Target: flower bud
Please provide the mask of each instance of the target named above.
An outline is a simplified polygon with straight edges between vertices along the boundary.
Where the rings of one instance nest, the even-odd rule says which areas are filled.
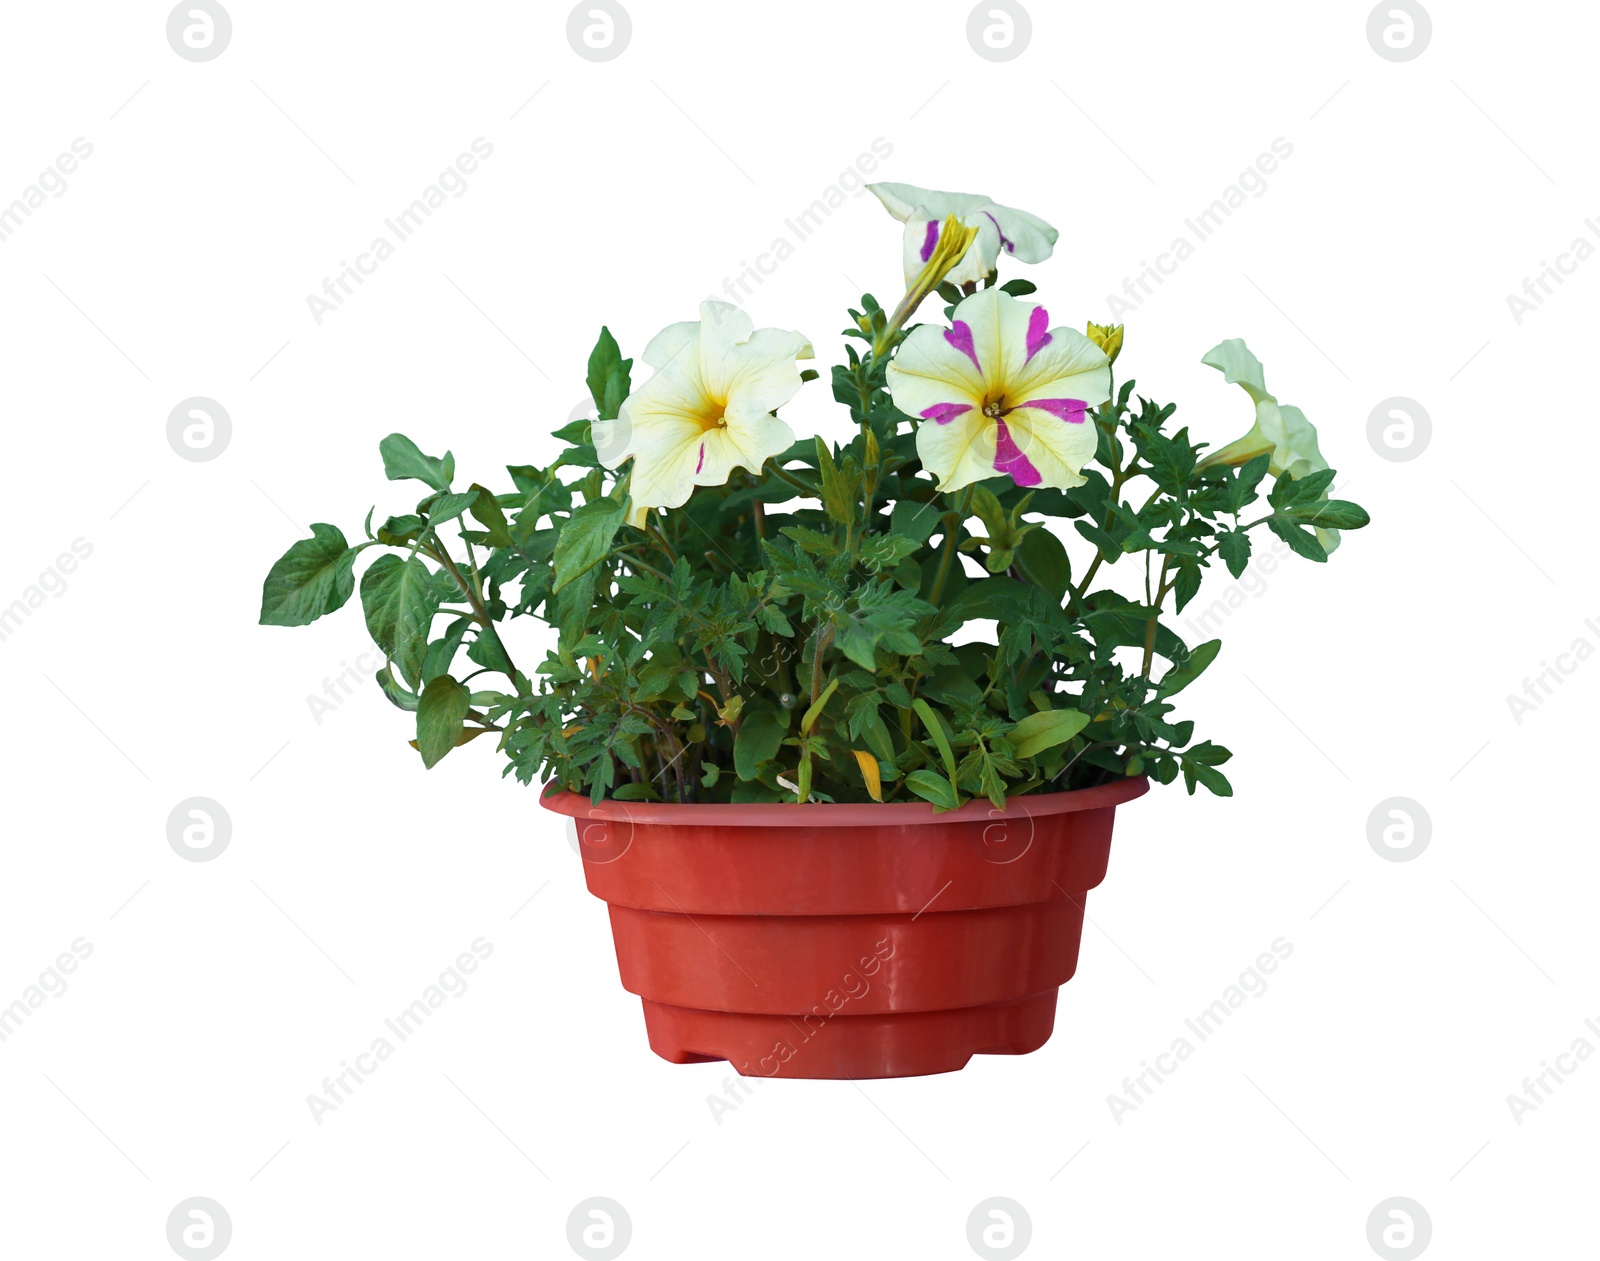
[[[1116,325],[1101,326],[1091,322],[1087,324],[1086,334],[1090,341],[1102,350],[1110,361],[1114,363],[1122,348],[1124,336],[1124,325]]]

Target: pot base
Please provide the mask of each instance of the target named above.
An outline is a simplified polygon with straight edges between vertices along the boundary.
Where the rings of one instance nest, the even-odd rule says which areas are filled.
[[[686,1008],[642,999],[650,1046],[658,1055],[674,1064],[727,1060],[741,1076],[824,1079],[867,1079],[926,1075],[961,1070],[975,1054],[1025,1054],[1043,1047],[1053,1029],[1058,990],[1052,990],[1005,1003],[945,1010],[832,1016],[825,1021],[814,1015],[769,1015]]]

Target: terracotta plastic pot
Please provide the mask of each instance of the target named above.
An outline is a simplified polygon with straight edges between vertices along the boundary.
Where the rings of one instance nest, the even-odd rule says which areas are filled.
[[[608,903],[622,985],[641,997],[651,1047],[674,1064],[727,1059],[741,1075],[820,1078],[899,1077],[959,1070],[976,1054],[1023,1054],[1040,1048],[1052,1033],[1058,988],[1075,974],[1087,892],[1105,876],[1115,807],[1146,792],[1148,782],[1139,777],[1085,790],[1013,799],[1003,812],[980,800],[943,815],[922,804],[694,805],[602,802],[559,791],[541,804],[574,820],[589,891]]]

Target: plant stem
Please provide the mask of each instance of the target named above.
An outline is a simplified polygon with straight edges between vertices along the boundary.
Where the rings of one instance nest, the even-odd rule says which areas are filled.
[[[958,535],[962,524],[969,516],[975,489],[975,483],[967,487],[956,512],[945,516],[946,534],[939,567],[929,597],[929,603],[938,605],[947,582],[958,542]]]
[[[814,498],[820,498],[820,493],[818,488],[810,486],[773,462],[769,460],[767,467],[778,479],[785,482],[799,490],[807,497]]]
[[[480,594],[465,579],[435,532],[430,532],[429,536],[434,546],[422,549],[448,571],[466,596],[484,633],[493,638],[510,669],[506,673],[521,694],[522,689],[518,682],[518,672],[496,629],[493,619],[489,616]]]
[[[1164,558],[1158,581],[1157,592],[1153,605],[1146,636],[1141,670],[1141,674],[1148,678],[1153,661],[1154,647],[1160,613],[1166,597],[1176,579],[1175,575],[1172,584],[1167,581],[1170,558]]]
[[[834,626],[830,621],[820,629],[815,642],[810,700],[813,705],[818,701],[822,687],[822,663],[824,654],[834,639]]]
[[[676,566],[678,558],[677,554],[661,532],[656,517],[652,514],[646,521],[647,533],[656,540],[674,566]]]

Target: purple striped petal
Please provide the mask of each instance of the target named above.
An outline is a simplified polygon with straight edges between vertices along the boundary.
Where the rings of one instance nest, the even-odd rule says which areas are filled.
[[[984,215],[989,218],[996,228],[999,239],[1004,249],[1009,253],[1014,252],[1014,243],[1006,238],[998,222],[993,215],[985,210]]]
[[[967,355],[977,369],[982,373],[982,367],[976,354],[972,331],[965,321],[955,320],[951,329],[944,331],[944,338],[953,347]]]
[[[1087,404],[1084,400],[1072,399],[1033,399],[1016,405],[1020,408],[1039,409],[1070,423],[1080,424],[1085,422],[1085,412]]]
[[[932,405],[924,410],[919,414],[926,419],[931,419],[942,425],[947,424],[958,416],[972,410],[971,404],[947,403]]]
[[[1042,475],[1017,445],[1004,421],[997,421],[996,450],[994,465],[997,472],[1009,474],[1016,485],[1022,487],[1039,485],[1042,481]]]
[[[1047,309],[1042,306],[1035,306],[1030,315],[1026,339],[1027,361],[1031,361],[1035,354],[1053,339],[1048,331],[1049,317]]]
[[[702,441],[700,445],[698,461],[695,473],[698,474],[703,470],[705,455],[705,445]]]
[[[921,248],[920,257],[922,262],[928,262],[938,241],[940,230],[939,222],[931,220],[926,225],[924,242]]]

